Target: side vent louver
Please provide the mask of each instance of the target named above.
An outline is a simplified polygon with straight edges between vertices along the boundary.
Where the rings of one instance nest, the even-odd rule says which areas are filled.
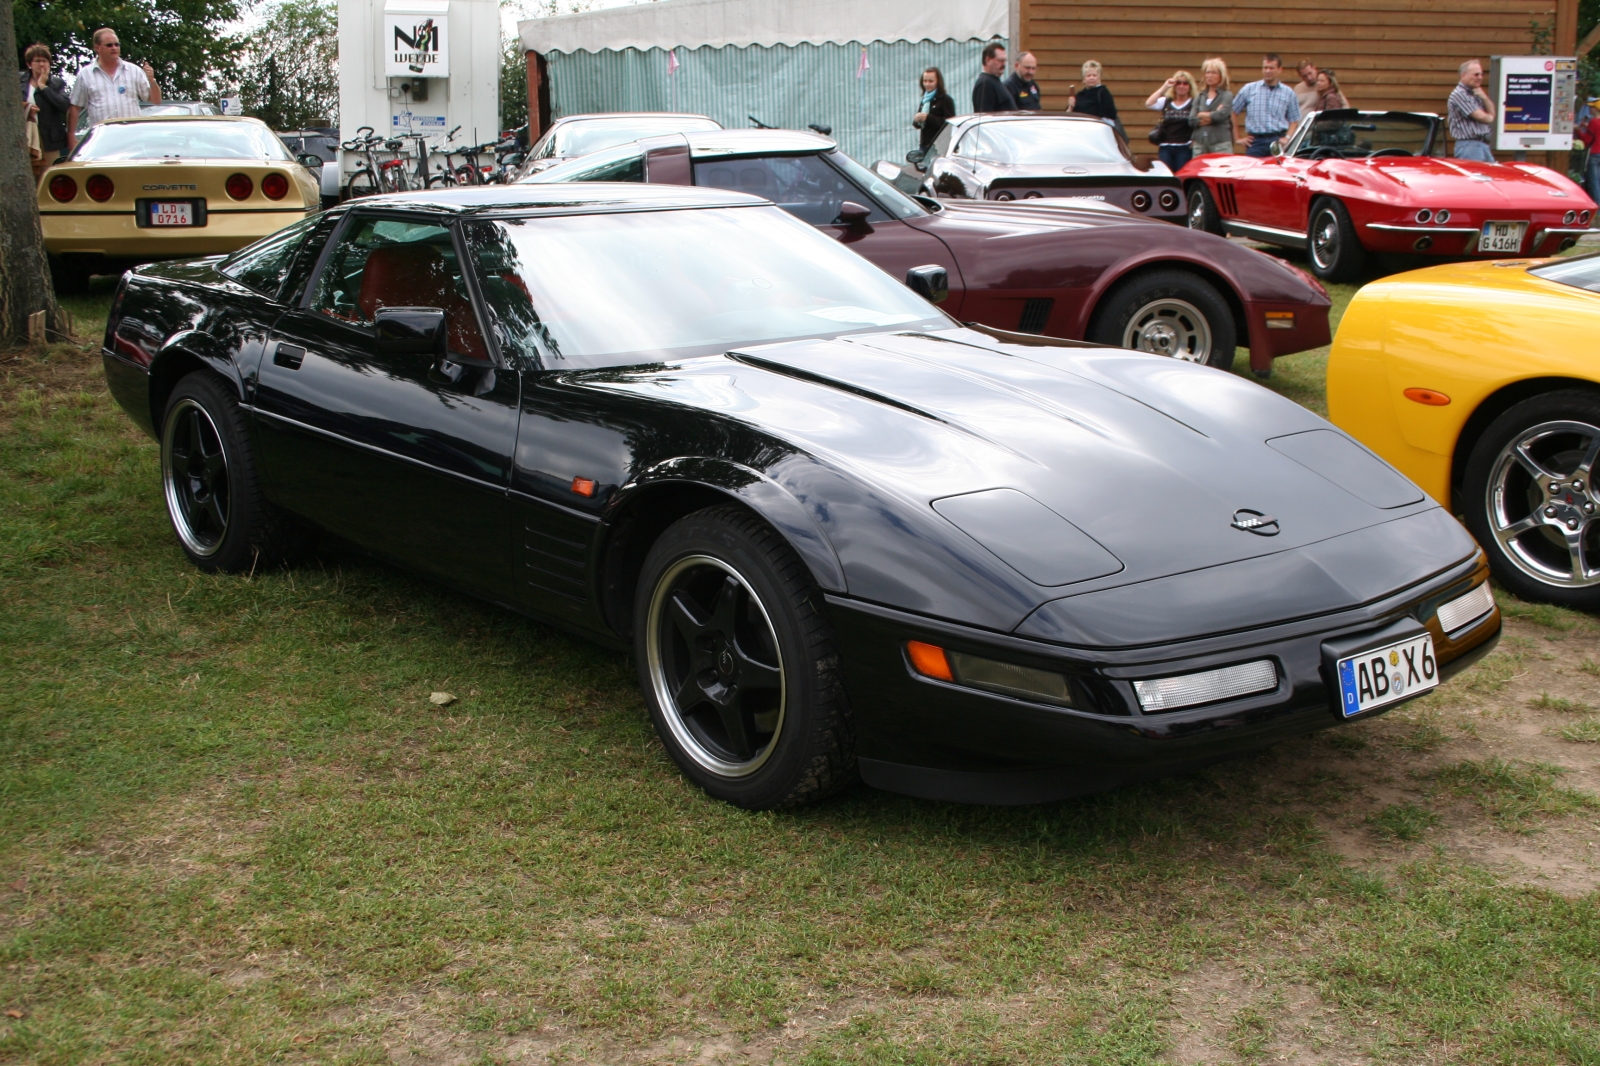
[[[1033,298],[1025,301],[1017,332],[1033,334],[1042,334],[1048,322],[1053,305],[1053,298]]]

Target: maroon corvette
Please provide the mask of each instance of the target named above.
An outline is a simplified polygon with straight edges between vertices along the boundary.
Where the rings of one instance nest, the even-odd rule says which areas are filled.
[[[1330,343],[1328,297],[1318,281],[1286,263],[1219,237],[1139,216],[1089,200],[1039,200],[1003,204],[910,197],[845,155],[827,138],[792,131],[732,130],[659,136],[597,152],[523,180],[531,182],[627,181],[708,186],[763,196],[834,237],[897,278],[914,266],[938,264],[948,271],[950,292],[944,308],[960,319],[1004,331],[1093,341],[1227,368],[1239,344],[1249,346],[1253,370],[1264,377],[1275,357]]]

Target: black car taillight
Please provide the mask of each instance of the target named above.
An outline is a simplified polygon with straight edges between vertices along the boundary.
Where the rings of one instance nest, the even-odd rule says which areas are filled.
[[[102,174],[96,174],[87,179],[85,187],[89,197],[97,202],[107,202],[114,194],[114,184],[110,178]]]
[[[49,186],[50,195],[57,201],[64,203],[72,201],[77,195],[77,182],[67,174],[57,174],[50,179]]]

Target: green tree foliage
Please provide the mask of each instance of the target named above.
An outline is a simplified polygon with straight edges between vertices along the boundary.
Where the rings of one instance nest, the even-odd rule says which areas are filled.
[[[331,0],[284,0],[268,10],[265,21],[249,35],[249,45],[238,62],[240,94],[246,113],[262,120],[274,129],[287,130],[338,125],[339,88],[338,70],[337,8]]]
[[[16,69],[22,69],[21,51],[36,41],[49,45],[64,69],[74,70],[94,59],[90,40],[95,29],[105,26],[117,31],[126,61],[151,63],[164,93],[172,98],[200,98],[215,94],[209,89],[232,76],[236,59],[245,42],[227,30],[240,14],[239,0],[11,0],[16,34]]]
[[[499,85],[500,95],[500,121],[504,129],[517,129],[528,121],[527,77],[525,56],[519,39],[512,38],[503,44]]]

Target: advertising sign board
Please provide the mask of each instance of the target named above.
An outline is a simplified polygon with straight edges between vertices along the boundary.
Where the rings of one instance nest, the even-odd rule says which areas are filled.
[[[1569,151],[1572,146],[1576,100],[1577,63],[1573,57],[1534,56],[1495,56],[1491,62],[1489,90],[1496,104],[1495,148],[1502,151]]]
[[[443,13],[424,13],[397,11],[385,9],[380,20],[381,45],[384,58],[384,72],[387,77],[418,78],[449,78],[449,16]],[[417,8],[423,4],[404,5]],[[390,8],[402,5],[390,4]]]

